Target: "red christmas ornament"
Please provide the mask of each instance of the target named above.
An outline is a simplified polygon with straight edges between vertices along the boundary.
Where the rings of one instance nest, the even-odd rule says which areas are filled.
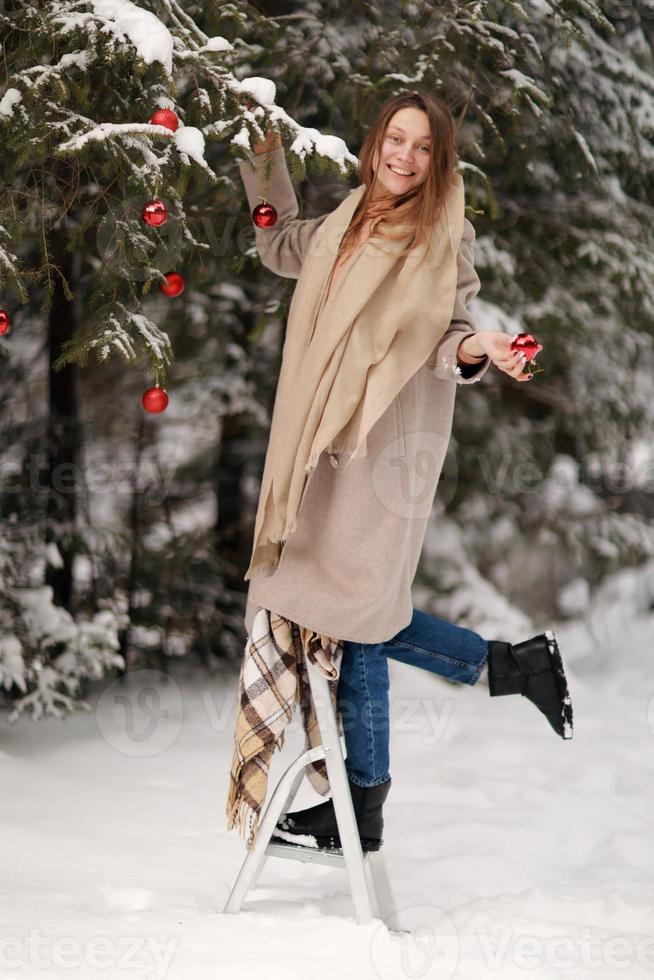
[[[541,344],[537,342],[533,335],[526,333],[522,333],[515,336],[511,343],[511,350],[517,350],[521,352],[525,355],[526,359],[523,366],[526,372],[530,374],[538,373],[543,370],[536,362],[534,358],[544,348]]]
[[[176,272],[170,272],[165,274],[166,284],[159,282],[159,290],[165,295],[169,297],[177,297],[183,293],[185,286],[185,280],[183,276]]]
[[[163,126],[173,132],[177,130],[179,126],[179,120],[175,112],[169,109],[161,108],[156,110],[150,120],[150,124]]]
[[[514,337],[511,343],[511,350],[517,350],[525,354],[528,360],[532,360],[544,348],[541,344],[537,342],[533,335],[526,333],[520,333]]]
[[[169,399],[165,390],[159,386],[155,386],[146,390],[142,397],[142,404],[144,409],[148,412],[154,414],[163,412],[167,407]]]
[[[141,215],[144,222],[151,227],[158,227],[164,224],[168,218],[168,210],[164,202],[157,198],[147,201],[142,210]]]
[[[4,310],[0,310],[0,336],[6,335],[10,330],[11,324],[9,314]]]
[[[272,226],[276,223],[278,215],[276,209],[270,204],[265,202],[257,205],[252,212],[252,218],[255,224],[261,228],[267,228]]]

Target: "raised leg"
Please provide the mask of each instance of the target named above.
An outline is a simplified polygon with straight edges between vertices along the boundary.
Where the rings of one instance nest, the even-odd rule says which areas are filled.
[[[488,641],[473,630],[455,625],[438,617],[414,609],[411,623],[383,645],[386,656],[400,662],[421,668],[459,682],[474,685],[485,667],[488,655]]]

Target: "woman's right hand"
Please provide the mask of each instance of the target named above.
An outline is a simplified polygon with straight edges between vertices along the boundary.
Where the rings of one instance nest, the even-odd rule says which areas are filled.
[[[283,145],[281,137],[279,133],[269,126],[265,138],[263,142],[253,144],[253,149],[255,154],[262,154],[281,147]]]

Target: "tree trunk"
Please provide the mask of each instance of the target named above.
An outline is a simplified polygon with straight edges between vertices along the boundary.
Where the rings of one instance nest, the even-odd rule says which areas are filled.
[[[226,587],[237,592],[244,592],[243,576],[247,567],[251,529],[243,508],[242,486],[248,450],[251,422],[241,414],[223,417],[220,446],[218,451],[215,481],[217,501],[217,518],[215,530],[215,543],[217,554],[224,567],[224,579]]]
[[[77,367],[69,364],[59,371],[53,371],[52,365],[61,352],[63,343],[72,338],[76,325],[75,305],[66,299],[60,277],[56,275],[48,326],[49,378],[49,411],[47,429],[47,461],[48,487],[45,540],[49,544],[56,545],[61,557],[61,563],[50,556],[47,563],[45,580],[53,589],[53,602],[71,611],[73,602],[73,563],[76,552],[76,526],[79,498],[81,447],[82,437],[79,411]],[[51,234],[52,259],[73,290],[73,255],[65,250],[66,231],[63,227]]]
[[[140,496],[141,492],[139,484],[145,439],[145,420],[140,416],[137,425],[136,437],[134,449],[135,454],[132,478],[132,489],[130,515],[131,554],[126,586],[128,602],[128,625],[119,633],[119,651],[124,661],[124,667],[118,671],[119,676],[125,676],[130,671],[129,653],[129,642],[130,630],[134,620],[135,610],[135,594],[138,584],[140,573],[141,517],[140,504]]]

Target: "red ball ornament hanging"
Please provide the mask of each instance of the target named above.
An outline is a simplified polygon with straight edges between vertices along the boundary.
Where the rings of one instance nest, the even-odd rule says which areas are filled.
[[[149,413],[156,414],[163,412],[167,407],[169,400],[168,396],[165,390],[159,386],[155,386],[146,390],[142,397],[142,404],[144,409]]]
[[[276,209],[271,204],[264,202],[253,208],[252,219],[259,228],[266,228],[271,227],[276,223],[278,215]]]
[[[0,336],[6,335],[10,331],[11,325],[9,314],[4,310],[0,310]]]
[[[179,120],[175,112],[166,108],[160,108],[155,111],[150,120],[150,124],[162,126],[174,132],[179,128]]]
[[[169,297],[177,297],[183,293],[185,286],[185,280],[183,276],[176,272],[170,272],[165,274],[166,283],[159,283],[159,288],[162,293]]]
[[[162,200],[156,198],[147,202],[142,209],[141,216],[144,222],[151,227],[159,227],[165,223],[169,215],[168,210],[165,204]]]

